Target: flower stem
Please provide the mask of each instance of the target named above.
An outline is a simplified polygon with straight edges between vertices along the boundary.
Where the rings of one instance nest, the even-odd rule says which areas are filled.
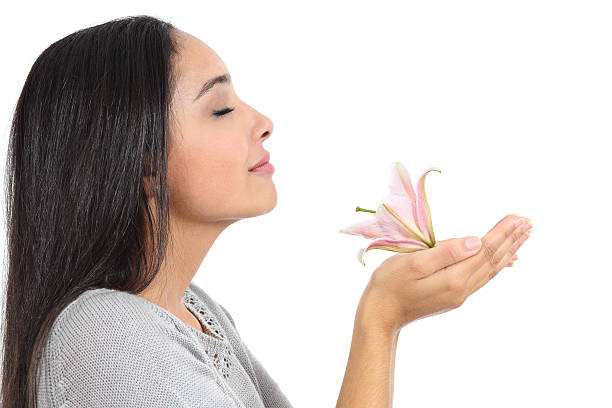
[[[358,212],[360,211],[365,212],[376,213],[376,211],[368,210],[369,209],[364,209],[358,206],[356,208],[357,213]]]

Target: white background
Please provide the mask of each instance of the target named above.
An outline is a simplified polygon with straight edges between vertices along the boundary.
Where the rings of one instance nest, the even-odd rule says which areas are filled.
[[[16,2],[3,6],[0,112],[2,151],[5,157],[10,118],[29,69],[38,55],[51,43],[75,30],[123,16],[141,14],[157,16],[200,38],[218,53],[231,73],[238,96],[273,120],[276,129],[264,146],[271,154],[279,203],[271,213],[234,224],[221,235],[193,280],[232,313],[242,337],[296,407],[330,407],[336,403],[349,352],[355,308],[372,271],[393,252],[373,250],[365,254],[365,268],[356,259],[357,250],[370,242],[364,238],[338,233],[338,229],[373,215],[353,211],[357,205],[375,210],[386,193],[391,162],[402,161],[414,180],[427,168],[434,165],[443,171],[428,174],[426,185],[437,240],[474,235],[482,237],[501,217],[514,212],[531,218],[535,227],[513,268],[506,268],[457,309],[411,323],[400,333],[396,364],[394,407],[538,407],[562,406],[609,407],[612,358],[610,235],[611,220],[609,139],[612,134],[612,15],[609,2],[583,1],[486,1],[360,2],[218,1]]]

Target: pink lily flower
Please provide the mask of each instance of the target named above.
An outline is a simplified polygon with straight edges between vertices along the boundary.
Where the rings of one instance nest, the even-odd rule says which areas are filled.
[[[409,174],[401,162],[393,163],[389,185],[390,193],[376,211],[364,209],[357,207],[356,211],[375,213],[374,219],[360,222],[339,230],[340,232],[375,239],[367,247],[360,249],[357,255],[359,261],[365,266],[363,259],[365,252],[371,249],[381,249],[396,252],[411,252],[434,247],[436,242],[433,229],[430,211],[426,197],[424,187],[425,176],[431,171],[442,171],[434,167],[427,169],[419,179],[415,189],[412,185]]]

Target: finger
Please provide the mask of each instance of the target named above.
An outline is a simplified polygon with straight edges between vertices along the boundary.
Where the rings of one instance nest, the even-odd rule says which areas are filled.
[[[480,238],[473,236],[468,237],[449,239],[437,242],[433,248],[426,249],[410,253],[406,255],[406,262],[411,272],[415,274],[417,279],[423,279],[432,274],[446,267],[461,261],[477,253],[481,246]],[[468,246],[467,242],[471,239],[476,240],[475,246]]]
[[[518,259],[518,256],[515,254],[513,254],[511,259],[506,266],[512,267],[514,265],[514,261]]]
[[[523,227],[522,230],[525,231],[517,243],[514,244],[514,247],[511,248],[506,255],[499,264],[503,265],[506,259],[508,260],[508,266],[514,266],[514,262],[518,259],[517,251],[529,237],[531,232],[533,229],[533,225],[528,221],[528,225]],[[500,267],[490,271],[486,281],[487,281],[494,277],[504,267]],[[472,290],[472,293],[480,287],[482,286],[480,284],[478,287]]]
[[[476,279],[472,282],[468,284],[468,296],[475,292],[483,286],[499,273],[502,268],[498,266],[487,271],[479,271],[480,280],[478,282]],[[517,242],[513,244],[513,248],[509,251],[514,251],[518,250],[529,237],[531,232],[528,229],[521,237]],[[511,259],[511,252],[505,255],[505,259]]]
[[[518,249],[522,242],[519,242],[525,233],[532,227],[528,222],[524,222],[509,233],[506,231],[507,235],[501,244],[496,247],[492,246],[488,248],[487,240],[483,237],[483,249],[486,255],[487,261],[479,267],[475,273],[471,274],[467,282],[467,286],[469,293],[473,293],[474,287],[478,285],[485,277],[488,281],[497,274]]]
[[[489,272],[480,282],[479,282],[473,287],[468,291],[468,296],[475,292],[486,284],[498,274],[501,268],[497,268]],[[523,235],[519,241],[517,249],[521,247],[530,236],[530,232],[528,231],[523,234]]]
[[[512,267],[514,263],[514,261],[518,259],[518,255],[515,253],[512,257],[508,264],[506,265]]]
[[[426,293],[432,295],[438,292],[456,292],[458,287],[467,283],[469,278],[493,259],[494,262],[498,262],[502,259],[496,259],[495,254],[498,248],[503,245],[505,241],[513,241],[512,234],[515,229],[515,221],[522,217],[512,214],[505,217],[500,221],[481,239],[482,245],[479,251],[461,262],[444,267],[432,274],[421,280],[422,281],[421,290]],[[435,247],[431,249],[420,251],[418,252],[426,252],[433,251]],[[432,259],[431,262],[435,264],[436,260]],[[416,256],[417,252],[411,254]]]
[[[531,226],[528,220],[524,217],[508,218],[504,223],[493,228],[482,240],[483,243],[481,251],[474,258],[481,261],[479,265],[475,265],[476,269],[468,270],[467,283],[467,287],[470,288],[474,286],[486,276],[498,271],[506,265],[518,248],[518,242],[521,237]]]

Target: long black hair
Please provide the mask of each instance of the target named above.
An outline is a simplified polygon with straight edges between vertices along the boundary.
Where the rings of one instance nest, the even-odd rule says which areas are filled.
[[[39,55],[30,70],[15,108],[10,134],[6,167],[6,215],[8,255],[4,325],[1,402],[3,408],[35,407],[38,362],[49,331],[57,315],[84,291],[96,288],[112,288],[138,294],[148,286],[159,271],[170,238],[167,177],[168,140],[173,90],[176,84],[175,61],[178,46],[174,25],[149,16],[132,16],[114,20],[77,31],[53,43]],[[159,187],[152,190],[146,189],[145,178]]]

